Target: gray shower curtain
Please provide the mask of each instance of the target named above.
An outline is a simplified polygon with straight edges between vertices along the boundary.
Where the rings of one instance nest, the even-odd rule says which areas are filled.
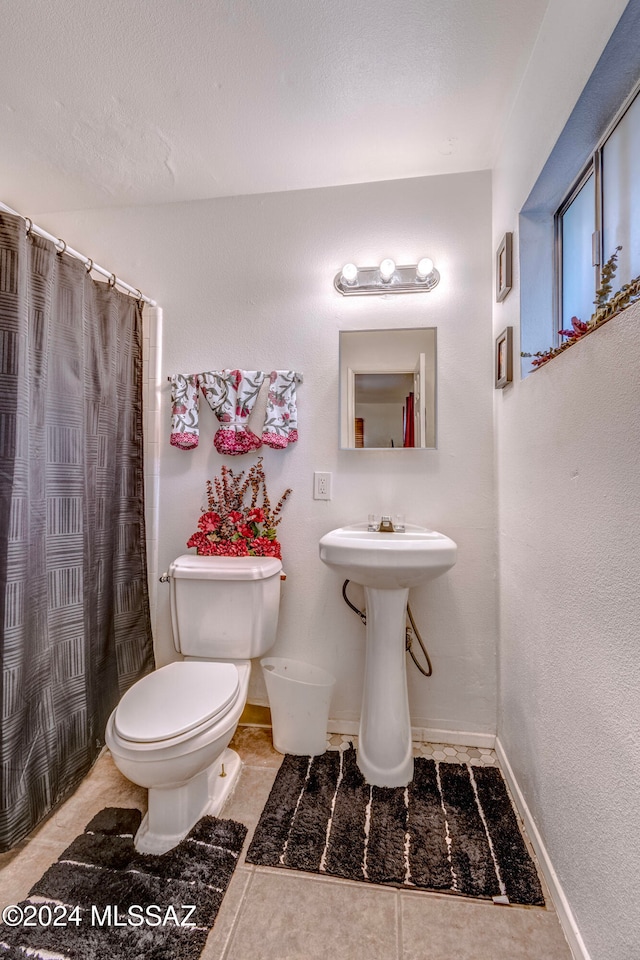
[[[140,305],[108,284],[93,282],[81,260],[57,252],[54,244],[26,232],[24,219],[0,213],[0,652],[3,679],[0,730],[0,849],[8,850],[80,782],[101,749],[108,715],[126,689],[153,666],[146,573],[142,450],[142,341]]]

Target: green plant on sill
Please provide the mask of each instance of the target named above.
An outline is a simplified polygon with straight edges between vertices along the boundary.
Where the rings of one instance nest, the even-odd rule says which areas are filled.
[[[571,318],[572,330],[559,330],[560,335],[568,338],[557,347],[535,353],[521,352],[521,357],[532,358],[532,364],[535,370],[574,344],[585,335],[623,310],[628,306],[640,299],[640,276],[623,285],[619,291],[612,296],[613,279],[617,270],[618,253],[623,248],[618,245],[603,267],[601,277],[601,284],[596,292],[595,311],[588,322],[581,321],[576,317]]]
[[[605,306],[611,294],[613,287],[613,279],[617,270],[618,253],[623,247],[618,245],[609,259],[603,267],[601,277],[601,284],[596,293],[596,299],[594,303],[597,309],[596,312]]]

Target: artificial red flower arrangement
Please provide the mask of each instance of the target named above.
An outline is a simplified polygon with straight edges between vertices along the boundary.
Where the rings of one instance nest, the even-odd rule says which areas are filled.
[[[187,547],[195,547],[199,555],[212,556],[268,556],[281,558],[281,545],[277,538],[277,527],[281,520],[281,509],[292,491],[288,487],[273,510],[268,495],[261,457],[246,473],[235,474],[224,464],[221,470],[221,476],[207,482],[207,507],[202,513],[198,522],[198,530],[187,540]],[[244,501],[250,493],[249,504]]]

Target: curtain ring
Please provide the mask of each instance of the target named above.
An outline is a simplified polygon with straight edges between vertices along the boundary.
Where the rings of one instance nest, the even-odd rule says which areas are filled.
[[[59,238],[58,239],[58,243],[62,244],[62,249],[57,251],[59,255],[63,255],[67,248],[67,243],[63,240]]]
[[[137,303],[142,306],[144,299],[142,292],[138,287],[136,290],[138,297]]]
[[[25,223],[28,224],[26,230],[26,234],[28,238],[31,234],[31,233],[33,226],[33,222],[30,218],[26,217],[25,218]]]
[[[85,265],[88,273],[90,274],[92,272],[94,263],[92,259],[89,258],[86,263]]]
[[[117,280],[115,273],[112,273],[109,278],[108,283],[111,288],[115,287]]]

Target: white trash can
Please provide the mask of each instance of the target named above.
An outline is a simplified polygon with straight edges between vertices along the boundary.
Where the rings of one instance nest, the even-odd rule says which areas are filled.
[[[274,748],[280,753],[304,756],[318,755],[325,752],[330,702],[336,678],[323,668],[295,660],[280,658],[265,658],[260,661],[262,667],[269,700],[272,720],[272,735]]]

